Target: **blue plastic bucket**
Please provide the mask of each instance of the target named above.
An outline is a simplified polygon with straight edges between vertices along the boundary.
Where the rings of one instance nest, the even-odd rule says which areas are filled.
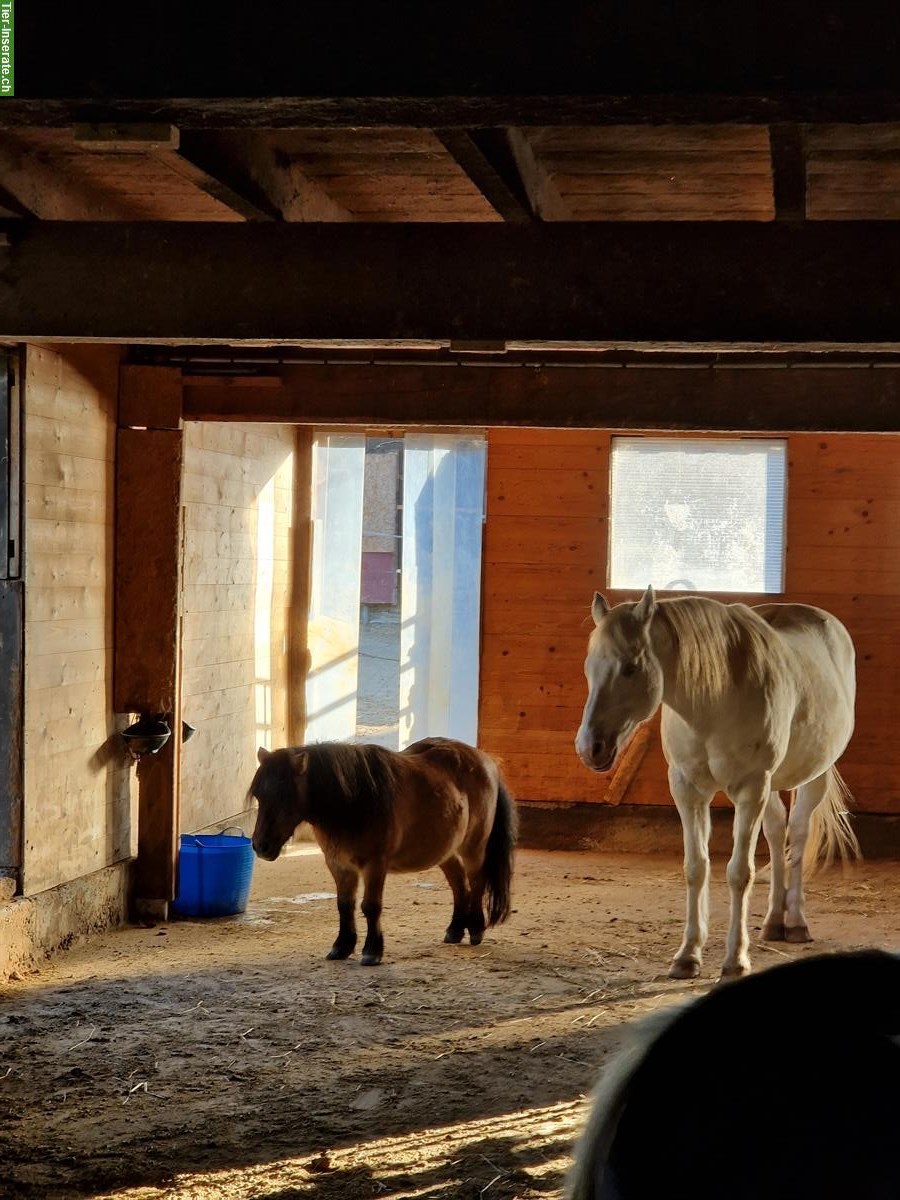
[[[250,837],[225,833],[209,835],[182,835],[180,839],[177,894],[171,908],[174,915],[207,917],[233,915],[246,910],[252,878],[254,855]]]

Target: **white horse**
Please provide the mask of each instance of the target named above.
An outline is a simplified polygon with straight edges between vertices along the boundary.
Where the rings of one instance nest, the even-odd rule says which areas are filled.
[[[771,856],[770,894],[763,934],[764,940],[811,941],[804,909],[803,862],[860,854],[846,811],[849,794],[834,765],[848,743],[854,725],[855,651],[848,631],[834,616],[820,609],[799,604],[727,605],[698,595],[657,601],[650,587],[639,601],[611,606],[596,592],[591,610],[595,623],[584,668],[590,690],[575,745],[580,758],[591,769],[608,771],[637,726],[662,707],[662,744],[669,767],[669,786],[683,824],[688,908],[684,936],[669,973],[672,978],[697,977],[708,932],[710,803],[717,792],[724,791],[734,805],[733,852],[727,868],[732,908],[722,975],[742,975],[750,969],[747,915],[756,844],[762,823]],[[797,789],[788,818],[778,791]]]

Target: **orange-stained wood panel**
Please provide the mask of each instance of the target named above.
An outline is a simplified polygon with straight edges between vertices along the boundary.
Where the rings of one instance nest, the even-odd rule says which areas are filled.
[[[588,772],[575,757],[573,741],[586,693],[582,667],[590,625],[589,607],[593,590],[605,587],[610,435],[596,431],[496,429],[488,433],[487,517],[484,560],[480,725],[480,744],[503,759],[511,787],[522,801],[602,802],[609,778]],[[775,599],[822,605],[846,622],[858,650],[857,732],[840,766],[862,811],[900,813],[900,752],[894,730],[894,715],[900,703],[900,658],[897,633],[900,622],[900,436],[788,435],[786,594]],[[650,747],[625,795],[625,804],[670,804],[656,722]],[[726,597],[755,603],[762,597]],[[624,593],[611,593],[611,600],[626,598]]]

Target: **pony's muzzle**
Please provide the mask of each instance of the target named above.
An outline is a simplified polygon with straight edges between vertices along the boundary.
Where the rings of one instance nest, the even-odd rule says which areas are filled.
[[[256,855],[266,861],[274,861],[279,857],[280,851],[280,847],[276,847],[266,846],[260,843],[254,838],[252,842],[253,849]]]

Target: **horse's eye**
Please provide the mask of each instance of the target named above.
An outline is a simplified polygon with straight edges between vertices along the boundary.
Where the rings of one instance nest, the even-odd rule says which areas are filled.
[[[622,675],[627,677],[632,676],[637,672],[637,662],[629,661],[622,666],[621,673]]]

